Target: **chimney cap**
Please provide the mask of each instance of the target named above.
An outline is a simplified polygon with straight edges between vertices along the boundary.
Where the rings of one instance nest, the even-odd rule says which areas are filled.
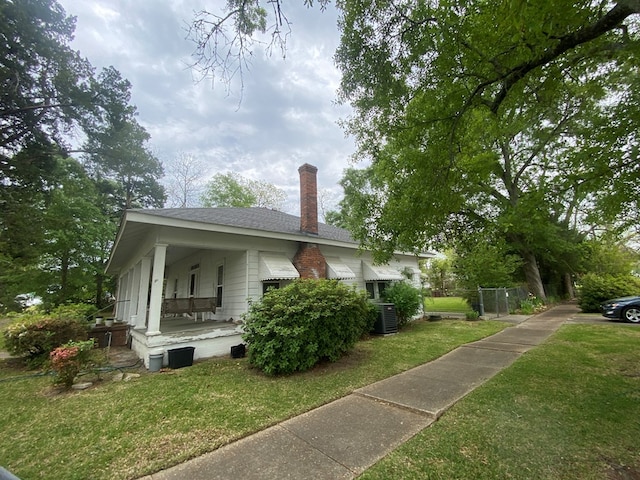
[[[314,166],[307,163],[305,163],[299,167],[298,171],[301,173],[304,171],[308,171],[312,173],[317,173],[318,169],[318,168]]]

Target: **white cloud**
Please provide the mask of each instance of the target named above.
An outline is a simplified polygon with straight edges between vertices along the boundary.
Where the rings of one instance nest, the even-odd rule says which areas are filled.
[[[250,71],[245,73],[241,103],[237,83],[231,96],[219,83],[212,88],[210,81],[195,82],[193,72],[188,68],[194,45],[186,39],[186,29],[195,12],[205,7],[215,8],[215,3],[174,0],[106,0],[90,2],[83,0],[59,0],[68,14],[77,16],[76,39],[73,46],[97,68],[112,65],[132,83],[132,102],[138,106],[140,123],[152,134],[152,149],[162,161],[176,158],[181,153],[191,153],[206,165],[206,176],[233,171],[248,178],[268,181],[285,190],[289,197],[285,208],[291,213],[298,213],[298,168],[303,162],[318,166],[319,188],[337,194],[337,184],[354,148],[352,142],[346,139],[336,120],[348,116],[348,108],[334,105],[340,77],[332,58],[339,41],[336,10],[331,6],[326,12],[304,7],[302,1],[287,6],[289,19],[293,24],[285,60],[276,51],[269,57],[261,47],[256,48]]]

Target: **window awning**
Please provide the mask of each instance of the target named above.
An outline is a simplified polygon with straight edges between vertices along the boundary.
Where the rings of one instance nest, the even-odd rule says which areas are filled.
[[[357,278],[355,274],[340,258],[336,257],[326,257],[327,271],[327,277],[330,279],[350,279]]]
[[[402,274],[392,267],[386,265],[382,265],[376,266],[371,264],[367,262],[363,262],[363,272],[365,281],[383,281],[402,280],[405,278]]]
[[[259,271],[259,279],[262,281],[273,280],[292,279],[299,278],[299,272],[285,255],[281,254],[260,254]]]

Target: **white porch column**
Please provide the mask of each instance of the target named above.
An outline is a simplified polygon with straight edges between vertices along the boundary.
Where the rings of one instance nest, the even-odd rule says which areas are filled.
[[[118,320],[128,323],[131,314],[131,310],[132,302],[131,303],[132,295],[132,284],[133,272],[131,269],[127,272],[126,281],[126,296],[123,307],[122,311],[122,315]]]
[[[149,310],[149,322],[146,334],[148,336],[157,335],[161,334],[160,329],[161,304],[162,298],[167,244],[156,244],[154,251],[153,266],[151,286],[151,292]]]
[[[133,269],[131,285],[130,306],[128,322],[131,325],[136,325],[137,320],[139,300],[140,288],[141,264],[142,263],[138,262]]]
[[[151,276],[151,257],[142,257],[140,264],[140,281],[138,287],[138,295],[136,315],[135,329],[140,330],[144,329],[146,327],[147,313],[147,306],[149,294],[149,288]]]
[[[123,277],[122,275],[118,277],[118,283],[116,292],[116,302],[114,306],[114,317],[118,319],[121,314],[122,310],[122,305],[120,299],[124,296],[123,287]]]

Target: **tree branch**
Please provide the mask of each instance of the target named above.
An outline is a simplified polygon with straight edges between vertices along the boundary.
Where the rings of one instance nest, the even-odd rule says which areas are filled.
[[[577,31],[561,37],[554,48],[549,49],[537,58],[511,69],[507,74],[503,76],[504,80],[502,87],[493,100],[490,107],[491,111],[496,113],[512,87],[528,73],[534,69],[548,64],[566,52],[574,48],[597,38],[620,25],[621,22],[631,15],[640,13],[640,0],[621,0],[605,15],[592,24],[588,25]],[[482,91],[487,85],[480,84],[474,93]],[[499,78],[488,84],[495,83]]]

